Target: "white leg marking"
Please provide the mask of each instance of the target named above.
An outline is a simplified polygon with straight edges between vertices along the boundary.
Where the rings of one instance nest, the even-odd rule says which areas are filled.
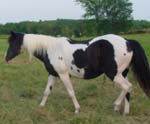
[[[68,73],[64,74],[59,74],[61,80],[63,81],[64,85],[66,88],[68,92],[68,93],[72,100],[75,108],[75,113],[78,113],[80,108],[80,106],[76,98],[72,84],[70,80],[69,75]]]
[[[130,101],[128,101],[128,99],[125,97],[124,101],[125,101],[125,106],[124,106],[124,114],[129,114],[129,111],[130,111]],[[132,84],[128,81],[128,78],[126,78],[128,85],[131,86],[128,92],[128,93],[131,93],[131,90],[132,90]],[[130,96],[129,96],[130,97]],[[129,99],[130,99],[130,98]]]
[[[126,97],[125,99],[125,105],[124,110],[124,114],[129,114],[130,108],[130,104],[128,100],[127,99]]]
[[[114,107],[114,111],[119,112],[120,110],[120,108],[121,104],[118,104],[118,100],[119,102],[122,97],[123,91],[122,91],[117,99],[114,104],[115,106]],[[122,104],[122,101],[121,102]]]
[[[55,82],[55,77],[51,75],[48,77],[48,80],[47,85],[44,92],[44,95],[40,104],[41,107],[45,106],[45,104],[50,93],[51,93],[51,89],[49,88],[52,88]]]
[[[116,83],[122,90],[121,94],[120,95],[115,102],[115,111],[118,111],[119,108],[123,100],[124,100],[127,93],[128,92],[130,91],[132,86],[130,82],[129,84],[129,81],[122,76],[122,74],[118,74],[114,79],[114,83],[115,81]]]

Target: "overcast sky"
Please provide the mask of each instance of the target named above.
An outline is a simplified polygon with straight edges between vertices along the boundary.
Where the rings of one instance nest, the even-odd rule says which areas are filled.
[[[31,20],[29,21],[48,20],[53,20],[58,18],[71,19],[81,19],[83,14],[84,14],[84,9],[73,0],[0,0],[0,23],[13,22],[17,22]],[[133,2],[133,14],[132,14],[135,19],[143,19],[150,20],[150,0],[131,0],[129,1]]]

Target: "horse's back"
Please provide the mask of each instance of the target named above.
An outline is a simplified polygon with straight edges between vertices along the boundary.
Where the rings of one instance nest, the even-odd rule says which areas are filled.
[[[128,42],[123,38],[117,35],[111,34],[109,34],[107,35],[97,37],[92,40],[91,40],[90,44],[94,43],[95,42],[101,42],[102,40],[106,40],[111,44],[113,45],[114,49],[114,50],[118,50],[119,52],[128,50],[126,49],[127,47],[126,43]]]

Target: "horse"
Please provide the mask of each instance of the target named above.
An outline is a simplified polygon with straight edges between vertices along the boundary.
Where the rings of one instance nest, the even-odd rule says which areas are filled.
[[[70,76],[74,76],[78,78],[85,79],[92,79],[104,74],[110,79],[121,89],[121,93],[114,103],[114,110],[119,113],[120,107],[124,100],[124,109],[123,114],[129,114],[130,106],[130,94],[132,89],[132,85],[129,81],[127,77],[130,68],[131,66],[134,73],[138,80],[139,84],[143,90],[147,97],[150,97],[150,70],[148,61],[146,56],[144,50],[138,42],[134,40],[126,39],[120,36],[112,34],[103,35],[84,42],[80,42],[70,39],[66,37],[56,37],[39,34],[31,34],[15,32],[11,32],[8,40],[9,46],[7,50],[6,57],[5,56],[6,63],[17,56],[24,51],[27,51],[31,57],[34,56],[44,63],[46,69],[49,75],[48,80],[40,105],[42,108],[46,102],[48,97],[51,92],[56,79],[59,78],[63,83],[68,93],[72,100],[75,109],[75,113],[78,113],[80,109],[80,106],[75,94],[70,78]]]

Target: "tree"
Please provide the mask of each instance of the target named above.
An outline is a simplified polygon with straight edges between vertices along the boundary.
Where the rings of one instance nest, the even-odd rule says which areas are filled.
[[[105,26],[105,24],[107,28],[108,26],[107,31],[109,28],[109,31],[113,33],[118,31],[118,27],[119,25],[119,29],[125,30],[126,26],[127,28],[132,19],[131,12],[132,14],[132,3],[127,0],[77,0],[75,1],[82,5],[83,8],[84,6],[86,13],[85,12],[84,17],[89,18],[94,18],[96,22],[97,26],[97,33],[100,33],[101,26]],[[117,29],[116,27],[117,24]]]

